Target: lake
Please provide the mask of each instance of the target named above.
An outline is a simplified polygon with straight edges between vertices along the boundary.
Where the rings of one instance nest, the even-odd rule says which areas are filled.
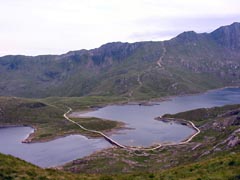
[[[10,154],[16,157],[18,157],[41,167],[50,167],[60,165],[73,160],[79,158],[89,155],[96,151],[101,150],[108,147],[112,146],[102,138],[96,139],[88,139],[87,137],[79,135],[72,135],[47,142],[39,143],[30,143],[32,144],[21,143],[22,140],[26,138],[29,134],[33,132],[33,129],[29,127],[11,127],[9,128],[0,128],[0,152],[6,154]]]
[[[198,108],[220,106],[228,104],[235,104],[240,103],[240,88],[227,88],[210,91],[200,94],[187,96],[183,96],[175,97],[168,101],[159,102],[157,105],[148,106],[132,105],[113,105],[98,109],[98,110],[82,114],[76,112],[71,115],[81,117],[85,116],[102,118],[107,119],[115,120],[125,122],[129,128],[134,128],[130,130],[123,130],[117,133],[110,136],[113,139],[120,143],[125,145],[140,146],[149,146],[155,143],[164,142],[179,142],[185,139],[191,135],[196,131],[186,126],[181,125],[176,123],[166,123],[154,120],[155,117],[161,116],[167,113],[171,113],[171,114],[189,110]]]
[[[145,146],[149,146],[157,143],[170,142],[179,142],[185,139],[195,132],[192,128],[175,123],[164,123],[153,119],[156,117],[168,113],[175,113],[198,108],[220,106],[228,104],[240,104],[240,88],[226,88],[224,89],[220,89],[201,94],[186,96],[175,97],[168,101],[159,102],[155,105],[151,106],[127,105],[113,105],[98,109],[98,110],[82,114],[75,112],[71,115],[78,116],[89,116],[121,121],[126,123],[126,126],[131,129],[123,129],[109,136],[124,145]],[[41,143],[24,144],[20,142],[27,137],[33,130],[31,127],[11,127],[9,128],[0,128],[0,152],[6,154],[10,154],[25,160],[42,167],[49,167],[63,164],[72,160],[92,154],[92,153],[105,148],[111,147],[111,145],[102,138],[94,139],[89,139],[80,135],[73,135],[57,139],[52,141]]]

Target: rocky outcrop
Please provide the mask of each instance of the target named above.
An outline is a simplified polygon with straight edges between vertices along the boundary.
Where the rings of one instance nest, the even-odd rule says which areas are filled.
[[[181,43],[193,43],[193,46],[195,42],[199,42],[198,41],[208,37],[208,34],[207,33],[203,33],[199,34],[193,31],[186,31],[188,32],[184,32],[180,34],[175,38],[173,39]]]
[[[213,39],[218,42],[221,46],[234,50],[240,50],[240,23],[234,23],[229,26],[225,26],[221,27],[214,31],[210,34]]]
[[[106,44],[96,49],[88,50],[71,51],[65,54],[61,55],[21,56],[10,56],[0,57],[0,96],[42,97],[57,96],[111,95],[129,97],[133,99],[166,96],[193,93],[229,85],[240,85],[240,54],[239,50],[240,46],[240,27],[239,23],[235,23],[229,26],[222,27],[211,33],[203,33],[199,34],[193,31],[185,32],[168,41],[160,42],[154,42],[150,41],[146,42],[127,43],[115,42]]]
[[[232,133],[232,134],[228,136],[228,138],[223,141],[219,143],[215,146],[214,146],[213,150],[220,149],[225,149],[232,148],[238,145],[240,145],[240,128],[236,130]]]

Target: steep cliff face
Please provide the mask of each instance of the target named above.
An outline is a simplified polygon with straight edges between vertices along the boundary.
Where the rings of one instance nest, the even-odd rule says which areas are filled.
[[[229,26],[225,26],[221,27],[214,31],[210,34],[216,42],[220,44],[221,46],[234,50],[240,50],[240,23],[234,23]]]
[[[183,33],[168,41],[160,42],[148,42],[126,43],[116,42],[106,44],[98,48],[90,50],[86,50],[72,51],[62,55],[47,55],[31,57],[32,56],[5,56],[0,58],[0,95],[5,96],[41,97],[56,96],[112,95],[118,95],[130,98],[149,98],[162,96],[197,92],[208,89],[220,87],[227,85],[239,85],[240,81],[240,23],[234,23],[233,25],[222,27],[209,34],[207,33],[198,34],[192,31]]]

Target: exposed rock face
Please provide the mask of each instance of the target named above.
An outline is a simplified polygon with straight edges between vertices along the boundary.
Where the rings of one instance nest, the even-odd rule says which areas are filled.
[[[240,129],[235,130],[226,140],[225,140],[220,144],[226,144],[228,148],[231,148],[236,146],[240,144],[240,137],[239,139],[240,135]]]
[[[234,147],[240,144],[240,140],[238,136],[233,136],[229,137],[227,145],[230,147]]]
[[[186,31],[188,32],[184,32],[180,34],[175,38],[173,38],[180,42],[185,43],[189,42],[191,43],[196,42],[204,38],[207,38],[208,36],[208,34],[206,33],[199,34],[193,31]]]
[[[235,118],[232,124],[233,125],[238,126],[236,125],[240,125],[240,112]]]
[[[230,111],[221,115],[221,117],[226,117],[240,114],[240,109],[235,109],[237,110]]]
[[[94,49],[89,51],[94,62],[94,63],[99,65],[100,64],[106,62],[107,59],[109,58],[117,60],[121,60],[130,55],[138,48],[143,44],[141,43],[135,43],[131,44],[129,43],[113,42],[115,43],[110,43],[103,45],[99,48]]]
[[[211,35],[219,44],[230,49],[239,50],[240,50],[240,23],[233,23],[233,24],[229,26],[225,26],[221,27],[218,29],[212,32]]]
[[[90,50],[86,50],[72,51],[62,55],[22,56],[8,56],[0,57],[0,96],[42,97],[57,96],[111,95],[121,96],[134,98],[136,96],[148,98],[170,95],[176,95],[190,93],[194,93],[209,89],[222,87],[229,85],[240,85],[240,23],[235,23],[229,26],[222,27],[211,33],[203,33],[199,34],[193,31],[185,32],[168,41],[160,42],[148,42],[126,43],[117,42],[105,44],[98,48]]]

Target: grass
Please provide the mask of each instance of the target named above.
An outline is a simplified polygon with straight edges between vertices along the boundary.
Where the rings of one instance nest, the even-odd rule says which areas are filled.
[[[162,180],[238,180],[240,176],[240,153],[230,154],[205,160],[199,162],[173,168],[167,170],[163,170],[159,169],[158,171],[150,172],[146,172],[122,173],[109,175],[93,174],[76,174],[68,173],[63,171],[51,169],[42,169],[24,161],[14,157],[6,155],[0,154],[0,179],[7,180],[61,180],[65,179],[72,180],[112,180],[147,180],[145,179]],[[104,159],[100,165],[106,166]],[[153,166],[157,166],[154,163]],[[118,165],[121,166],[121,164]]]
[[[199,180],[210,179],[208,180],[215,179],[226,179],[224,180],[231,179],[235,179],[239,178],[240,166],[240,154],[235,154],[233,155],[229,154],[231,155],[226,155],[222,157],[215,158],[203,161],[203,162],[191,164],[190,165],[177,167],[173,169],[166,171],[159,175],[160,180],[161,179],[174,179]]]
[[[228,144],[229,140],[226,140],[230,137],[239,136],[239,133],[233,136],[232,133],[237,129],[239,129],[239,125],[232,124],[238,116],[227,112],[233,112],[240,108],[240,105],[226,105],[228,106],[206,109],[202,109],[189,111],[169,116],[172,117],[190,120],[197,124],[201,131],[201,133],[194,138],[190,143],[183,145],[164,147],[154,151],[129,151],[118,149],[113,149],[105,150],[84,158],[80,161],[85,163],[78,163],[78,161],[74,161],[64,166],[64,170],[79,173],[92,173],[113,174],[137,172],[143,172],[147,174],[149,172],[157,172],[163,169],[170,169],[174,167],[189,165],[194,162],[197,163],[203,160],[207,160],[210,158],[216,158],[230,154],[239,153],[240,151],[239,146],[229,147]],[[223,116],[220,114],[226,114]],[[102,164],[104,161],[104,167]]]
[[[89,117],[91,118],[71,118],[71,119],[85,127],[85,128],[94,130],[103,131],[113,129],[117,127],[120,127],[121,125],[121,123],[119,122],[108,120],[101,119],[93,117]]]
[[[55,170],[51,169],[42,169],[38,167],[24,161],[17,158],[12,157],[12,156],[0,154],[0,179],[3,180],[51,180],[49,179],[56,180],[64,180],[66,179],[71,180],[75,180],[80,179],[78,180],[87,179],[91,179],[86,177],[88,176],[86,175],[76,175],[69,173]]]
[[[230,123],[240,114],[228,113],[240,108],[240,105],[230,105],[226,106],[207,109],[201,109],[189,111],[172,115],[165,116],[190,120],[200,126],[201,132],[191,143],[185,145],[159,148],[159,150],[146,152],[142,151],[128,151],[116,148],[104,150],[87,157],[72,162],[63,167],[66,172],[50,169],[42,169],[18,159],[0,154],[0,179],[99,179],[115,179],[119,180],[132,179],[161,179],[165,180],[176,179],[202,179],[228,179],[230,180],[239,179],[240,165],[240,150],[238,146],[232,147],[228,147],[227,143],[218,145],[229,137],[239,126]],[[61,136],[74,133],[85,133],[81,129],[65,120],[62,116],[65,111],[64,107],[73,105],[75,108],[84,109],[96,103],[100,106],[108,101],[99,97],[83,98],[80,104],[78,104],[81,98],[76,100],[57,98],[37,100],[38,99],[28,99],[8,97],[0,97],[0,109],[1,117],[0,121],[2,125],[21,124],[34,126],[38,129],[33,140],[36,141],[47,140]],[[104,120],[96,118],[74,118],[74,120],[90,129],[105,131],[118,127],[118,123],[113,121]],[[217,146],[218,151],[213,150],[213,146]],[[214,127],[221,127],[225,126],[222,130]],[[69,172],[74,172],[79,174],[73,174]],[[91,134],[84,134],[90,136]],[[224,114],[224,116],[219,115]]]
[[[94,98],[92,97],[88,99],[87,98],[73,99],[60,99],[56,98],[51,100],[47,99],[40,100],[34,99],[29,99],[9,97],[0,97],[0,111],[1,109],[0,124],[2,126],[14,125],[25,126],[29,126],[33,127],[37,129],[34,134],[30,139],[33,141],[43,141],[50,140],[56,138],[60,136],[65,136],[71,134],[81,134],[94,137],[97,135],[95,134],[84,131],[74,124],[66,120],[62,115],[68,110],[67,106],[72,106],[79,109],[83,109],[88,107],[95,103],[99,105],[108,101],[106,100],[104,101],[100,98]],[[97,130],[105,131],[104,132],[121,127],[123,124],[115,121],[105,120],[97,118],[79,118],[75,120],[90,129]],[[84,101],[80,101],[84,99]]]
[[[227,105],[222,107],[206,108],[202,108],[188,111],[182,112],[175,114],[166,114],[162,116],[168,118],[173,118],[186,119],[192,121],[197,125],[199,126],[205,123],[211,119],[213,119],[220,115],[221,114],[230,110],[240,108],[240,105],[239,104],[235,105]]]
[[[143,100],[168,96],[201,92],[210,89],[233,85],[239,85],[239,68],[238,70],[239,63],[237,55],[221,47],[211,39],[199,35],[198,39],[176,38],[164,42],[164,48],[167,50],[163,57],[163,42],[157,42],[123,43],[113,43],[106,45],[94,50],[82,52],[73,52],[59,56],[39,56],[35,57],[19,56],[6,56],[0,58],[0,87],[2,96],[12,96],[36,98],[59,96],[64,98],[50,98],[49,101],[56,100],[63,103],[68,103],[65,97],[71,97],[73,98],[81,96],[103,96],[107,99],[111,99],[112,96],[119,97],[125,100],[129,98],[132,100]],[[157,67],[157,62],[162,56],[162,68]],[[138,80],[139,75],[143,84],[140,87]],[[230,57],[232,63],[226,62],[226,57]],[[133,92],[131,97],[129,97],[129,92]],[[79,98],[80,101],[86,98]]]
[[[91,108],[99,107],[104,106],[107,104],[119,103],[127,100],[121,97],[107,96],[85,96],[83,97],[52,97],[41,99],[39,99],[39,101],[56,106],[63,109],[66,109],[67,106],[69,106],[75,110],[85,110]]]

